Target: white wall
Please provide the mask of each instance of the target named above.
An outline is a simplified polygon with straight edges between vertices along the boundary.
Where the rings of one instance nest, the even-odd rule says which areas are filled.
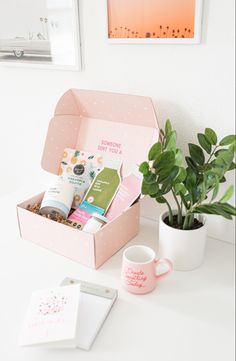
[[[1,166],[1,187],[0,194],[33,182],[47,182],[49,177],[40,168],[40,159],[49,119],[52,115],[56,103],[63,92],[72,87],[130,93],[151,96],[154,100],[160,125],[163,125],[166,118],[170,118],[179,133],[179,144],[186,149],[186,142],[196,141],[196,133],[207,126],[215,129],[221,137],[234,131],[234,1],[204,0],[203,35],[202,44],[196,45],[109,45],[106,40],[106,21],[105,0],[81,0],[81,22],[83,57],[84,68],[82,72],[69,72],[14,68],[0,66],[0,105],[2,130],[0,134]],[[214,217],[209,226],[209,233],[217,238],[233,242],[234,236],[234,222],[227,222],[222,219]],[[143,214],[149,217],[158,217],[159,209],[149,200],[145,200],[142,209]]]
[[[25,10],[28,6],[31,0],[21,0],[20,2],[16,0],[6,1],[0,0],[0,22],[1,20],[0,29],[0,38],[7,39],[9,38],[22,37],[28,38],[30,32],[33,32],[35,37],[38,32],[44,33],[40,20],[40,16],[44,18],[48,16],[46,4],[46,0],[35,1],[35,2],[29,17]]]

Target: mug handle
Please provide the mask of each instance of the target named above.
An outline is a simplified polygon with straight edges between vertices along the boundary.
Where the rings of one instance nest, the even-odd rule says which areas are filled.
[[[160,275],[156,275],[156,279],[159,280],[165,277],[170,274],[173,270],[173,265],[171,261],[168,259],[165,258],[161,259],[157,259],[154,261],[156,266],[158,266],[160,264],[167,264],[169,268],[166,272],[161,273]]]

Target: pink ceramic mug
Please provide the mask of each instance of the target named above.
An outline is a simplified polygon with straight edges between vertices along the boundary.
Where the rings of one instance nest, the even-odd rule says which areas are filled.
[[[132,246],[126,249],[123,254],[122,275],[122,284],[126,290],[132,293],[140,294],[144,294],[152,291],[156,286],[157,281],[171,273],[173,269],[173,266],[170,260],[166,259],[156,259],[155,252],[150,248],[145,246],[139,245],[135,245],[137,246]],[[167,264],[168,270],[158,275],[156,269],[159,264]]]

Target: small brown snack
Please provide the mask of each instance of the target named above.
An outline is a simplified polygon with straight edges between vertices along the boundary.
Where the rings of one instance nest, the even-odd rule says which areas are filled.
[[[66,219],[63,218],[60,214],[56,214],[56,213],[52,215],[53,214],[40,214],[40,210],[41,204],[39,203],[35,203],[37,204],[28,204],[26,209],[45,218],[50,219],[59,223],[66,224]]]

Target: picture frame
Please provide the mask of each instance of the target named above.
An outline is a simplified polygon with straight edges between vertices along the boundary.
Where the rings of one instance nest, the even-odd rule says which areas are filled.
[[[33,68],[77,71],[81,70],[81,49],[79,11],[79,0],[37,0],[37,2],[30,0],[7,0],[9,1],[0,3],[0,65],[9,66],[17,66],[28,68]]]
[[[203,0],[179,0],[179,12],[177,6],[178,0],[172,0],[107,0],[107,33],[108,43],[113,44],[199,44],[201,40],[202,11],[203,7]],[[186,11],[186,23],[193,24],[188,26],[184,25],[180,26],[183,16],[184,8]],[[171,2],[174,7],[173,12],[168,13],[165,9],[171,8]],[[165,18],[173,21],[165,24]],[[149,24],[153,25],[148,29]],[[150,13],[150,19],[147,17]],[[134,12],[135,5],[137,8]],[[158,9],[163,10],[158,12]],[[141,20],[145,18],[145,21]]]

